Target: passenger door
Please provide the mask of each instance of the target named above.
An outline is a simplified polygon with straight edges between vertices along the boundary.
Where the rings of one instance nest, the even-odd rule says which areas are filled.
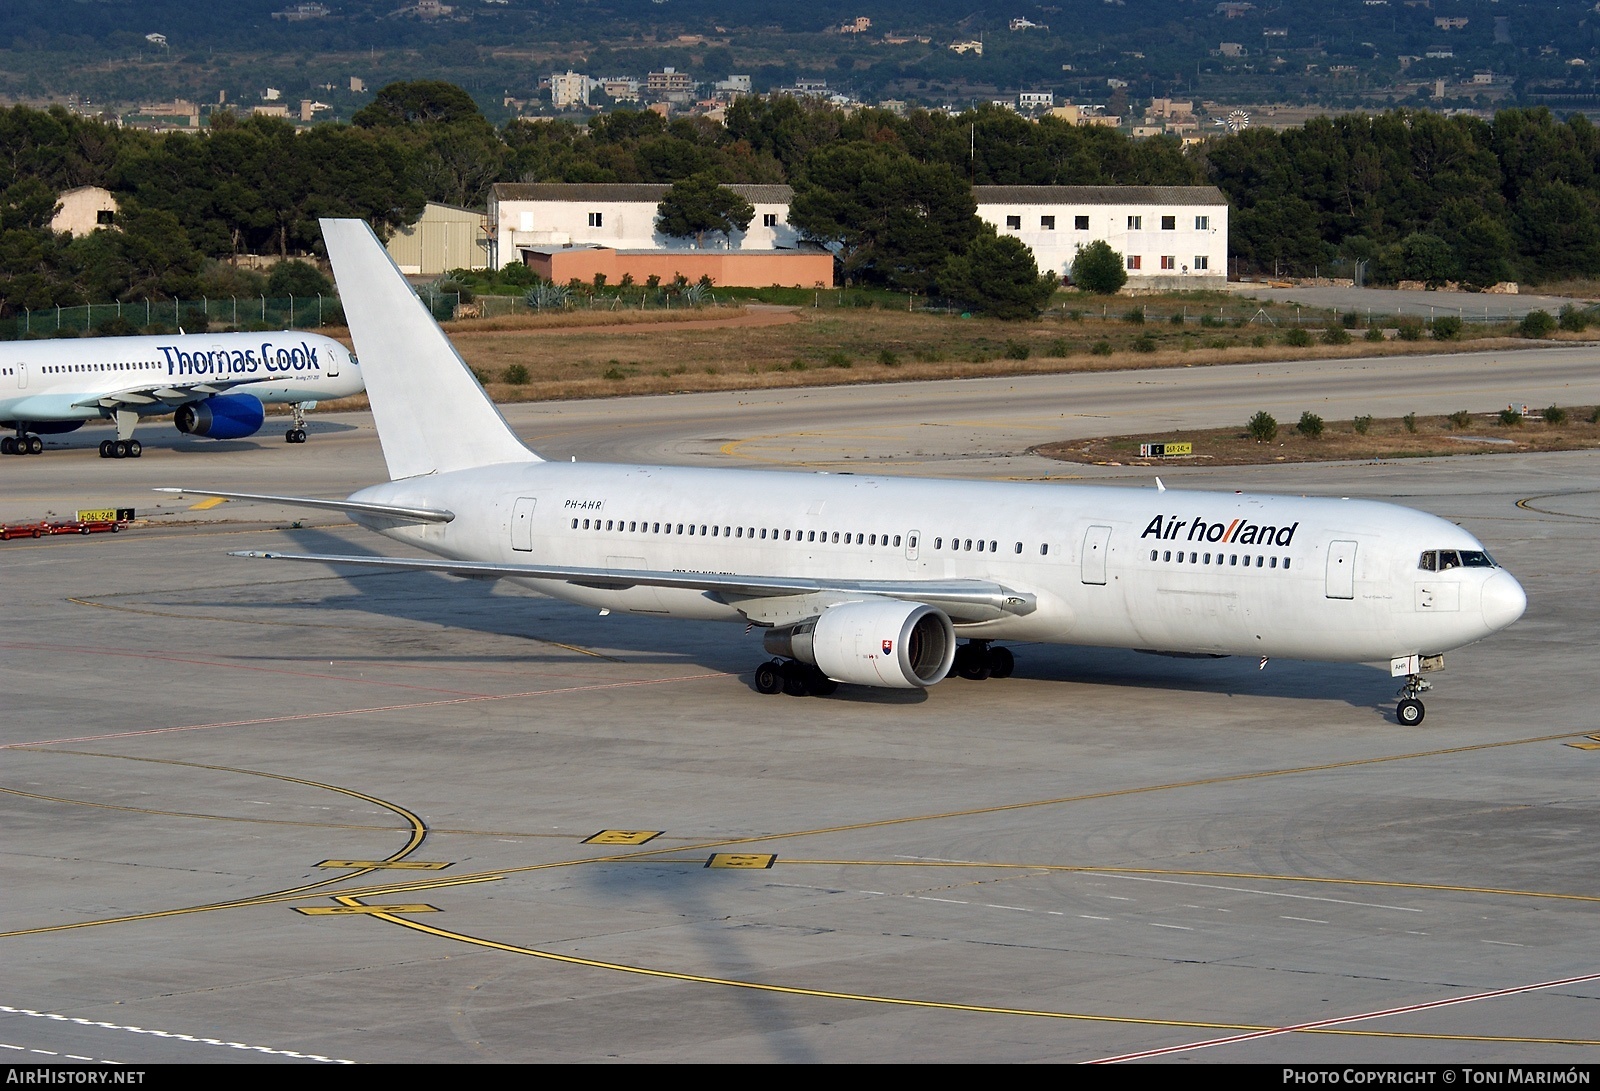
[[[1107,557],[1109,550],[1109,540],[1112,530],[1110,526],[1092,526],[1087,530],[1084,541],[1082,560],[1082,583],[1089,585],[1105,585],[1107,581]]]
[[[533,547],[533,517],[537,499],[522,497],[515,501],[510,530],[512,549],[519,551],[531,551]]]
[[[1333,599],[1342,599],[1349,600],[1354,598],[1354,567],[1357,551],[1357,543],[1352,541],[1334,541],[1330,543],[1326,574],[1326,597]]]

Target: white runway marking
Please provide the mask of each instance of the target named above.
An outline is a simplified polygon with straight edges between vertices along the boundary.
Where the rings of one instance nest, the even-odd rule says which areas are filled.
[[[8,1006],[0,1004],[0,1012],[80,1025],[170,1039],[204,1045],[222,1047],[333,1064],[356,1064],[354,1061],[236,1042],[227,1042],[217,1039],[144,1028]],[[49,1052],[41,1050],[31,1050],[31,1052]]]

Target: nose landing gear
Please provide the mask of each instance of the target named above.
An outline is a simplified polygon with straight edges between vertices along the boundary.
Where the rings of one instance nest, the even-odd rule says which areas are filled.
[[[1411,674],[1406,677],[1405,684],[1397,694],[1400,699],[1396,707],[1397,721],[1404,726],[1416,726],[1423,721],[1425,714],[1424,704],[1419,698],[1420,694],[1431,690],[1432,684],[1417,674]]]
[[[305,423],[304,409],[302,403],[290,403],[295,423],[284,433],[286,442],[292,444],[304,444],[307,439],[307,433]]]

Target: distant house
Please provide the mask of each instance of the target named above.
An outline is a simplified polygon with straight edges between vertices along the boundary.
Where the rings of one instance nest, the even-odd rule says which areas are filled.
[[[948,48],[959,54],[971,53],[977,56],[983,56],[983,44],[981,40],[964,40],[951,43]]]
[[[1024,91],[1017,94],[1017,108],[1023,110],[1051,109],[1054,104],[1054,93],[1047,91]]]
[[[96,186],[83,186],[65,191],[58,196],[59,208],[50,223],[51,230],[60,233],[69,233],[76,237],[87,235],[98,229],[113,227],[119,206],[114,196],[106,189]]]

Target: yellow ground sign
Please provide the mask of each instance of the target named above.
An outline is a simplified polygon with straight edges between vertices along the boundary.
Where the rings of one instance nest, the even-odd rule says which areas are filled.
[[[623,845],[642,845],[661,835],[665,831],[651,830],[616,830],[608,829],[599,832],[583,840],[582,844]]]
[[[769,869],[773,867],[776,859],[776,854],[745,853],[715,853],[710,856],[704,866],[708,868],[731,869]]]
[[[1188,456],[1192,455],[1192,442],[1162,442],[1160,443],[1144,443],[1140,445],[1140,457],[1169,457]]]

